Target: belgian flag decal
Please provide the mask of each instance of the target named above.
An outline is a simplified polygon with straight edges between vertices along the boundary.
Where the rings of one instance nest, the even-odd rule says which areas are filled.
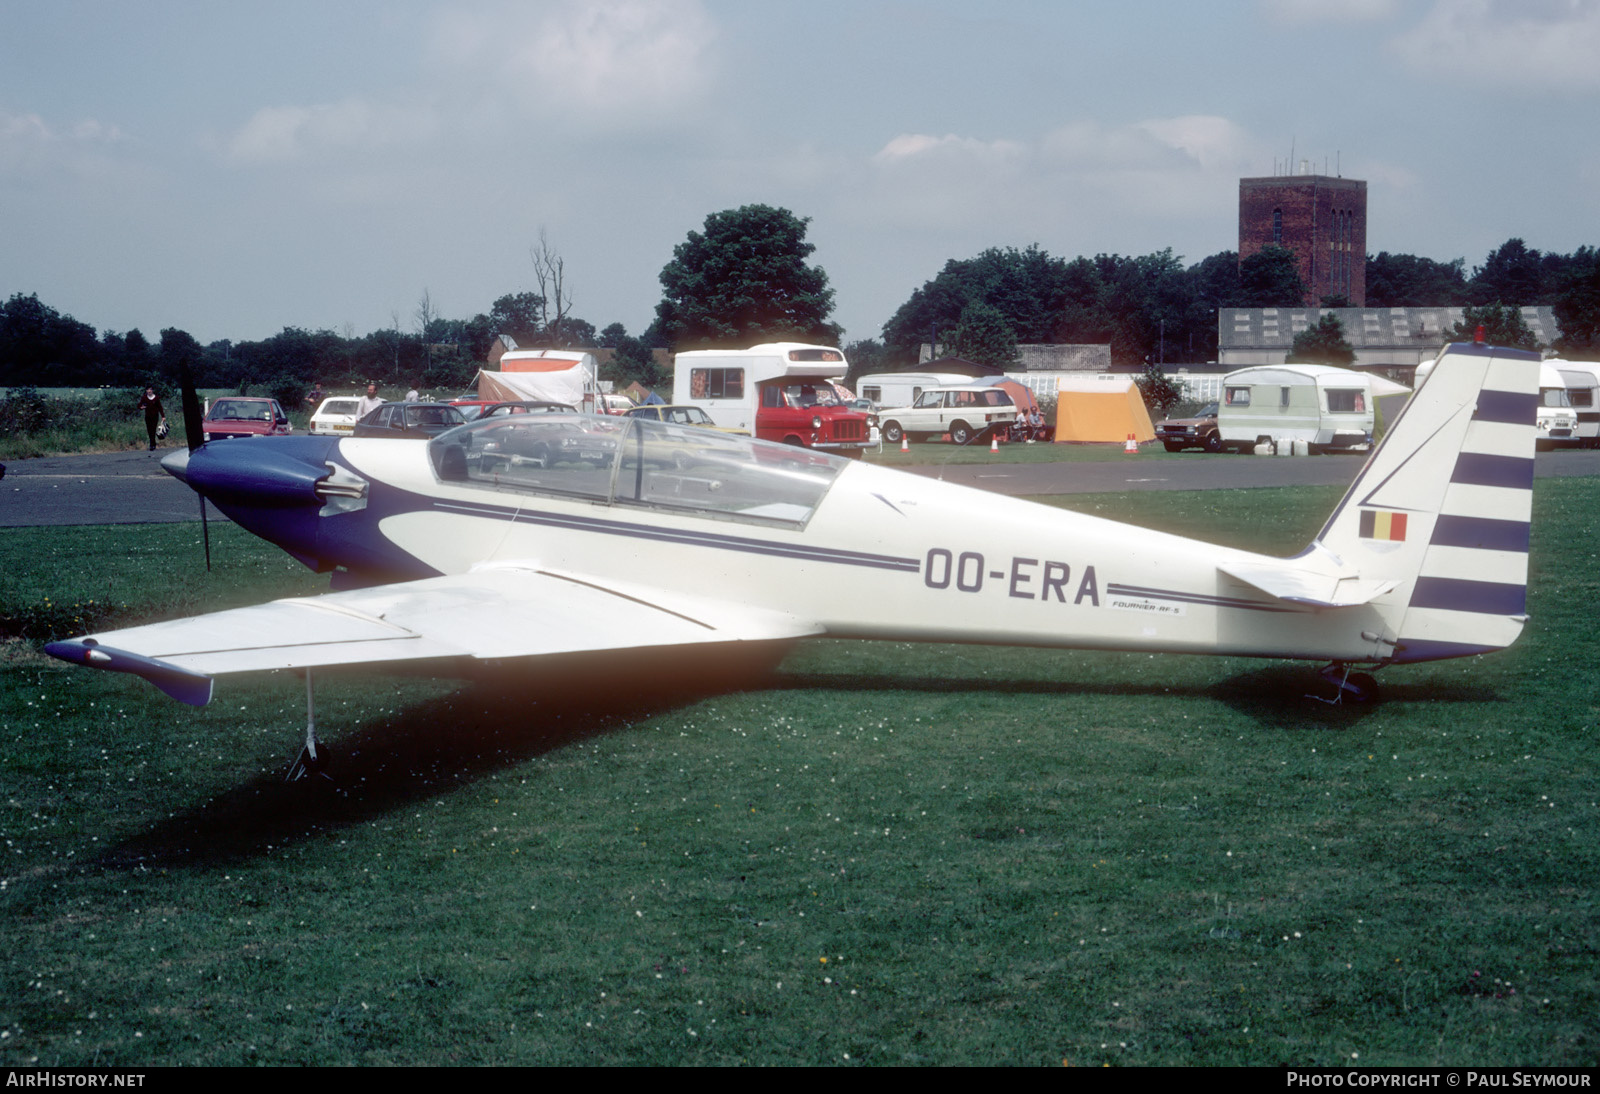
[[[1359,534],[1361,538],[1388,541],[1405,541],[1407,518],[1406,513],[1369,510],[1362,510],[1360,518],[1360,529]]]

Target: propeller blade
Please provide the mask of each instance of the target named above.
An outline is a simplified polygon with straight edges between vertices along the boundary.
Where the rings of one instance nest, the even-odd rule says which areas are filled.
[[[203,419],[198,396],[187,361],[180,364],[181,399],[187,447],[191,453],[204,444]]]
[[[197,391],[187,362],[181,362],[180,369],[181,397],[187,447],[191,454],[205,443],[202,414]],[[211,571],[211,559],[209,545],[209,531],[205,496],[198,492],[207,572]]]

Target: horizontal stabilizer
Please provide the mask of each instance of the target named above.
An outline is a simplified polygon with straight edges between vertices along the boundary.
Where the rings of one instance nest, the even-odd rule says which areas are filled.
[[[1364,578],[1347,568],[1344,572],[1324,570],[1297,564],[1300,560],[1287,560],[1283,562],[1230,562],[1218,567],[1222,572],[1281,600],[1321,607],[1346,607],[1362,605],[1396,588],[1398,580]]]

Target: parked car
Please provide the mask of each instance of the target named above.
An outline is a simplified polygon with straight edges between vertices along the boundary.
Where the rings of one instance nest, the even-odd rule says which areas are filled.
[[[518,401],[466,398],[451,400],[450,405],[456,407],[463,415],[467,421],[476,421],[482,416],[531,412],[575,412],[576,408],[566,404],[555,402],[530,400]]]
[[[426,439],[466,423],[466,419],[458,408],[448,404],[436,403],[389,403],[375,409],[357,423],[352,434],[357,438],[393,438]]]
[[[287,416],[276,399],[262,397],[229,396],[212,401],[202,424],[205,441],[256,436],[289,434],[293,430]]]
[[[684,425],[695,426],[748,437],[748,430],[717,425],[704,409],[696,405],[659,404],[655,405],[637,406],[626,412],[627,416]]]
[[[1194,416],[1186,418],[1162,419],[1155,427],[1156,439],[1161,441],[1168,452],[1177,452],[1187,448],[1200,448],[1209,453],[1222,452],[1222,441],[1218,426],[1218,404],[1214,402],[1203,405]]]
[[[570,414],[507,417],[503,425],[476,426],[466,440],[474,448],[470,460],[475,460],[481,473],[491,474],[522,465],[550,468],[560,464],[586,464],[596,468],[610,468],[617,454],[622,423],[606,426],[604,416]]]
[[[312,412],[309,424],[309,432],[314,435],[350,436],[359,418],[359,397],[328,397]]]
[[[951,443],[965,445],[993,429],[1007,429],[1017,417],[1016,405],[1008,392],[993,386],[934,387],[921,392],[913,406],[880,410],[879,415],[883,438],[887,443],[898,444],[904,436],[916,439],[931,435],[948,434]]]

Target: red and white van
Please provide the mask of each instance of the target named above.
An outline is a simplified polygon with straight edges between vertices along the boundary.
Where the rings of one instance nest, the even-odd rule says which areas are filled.
[[[673,403],[701,406],[719,427],[748,431],[760,439],[856,456],[870,444],[871,417],[847,404],[833,382],[845,376],[849,365],[843,352],[836,348],[794,343],[769,343],[742,350],[702,350],[676,354]]]

